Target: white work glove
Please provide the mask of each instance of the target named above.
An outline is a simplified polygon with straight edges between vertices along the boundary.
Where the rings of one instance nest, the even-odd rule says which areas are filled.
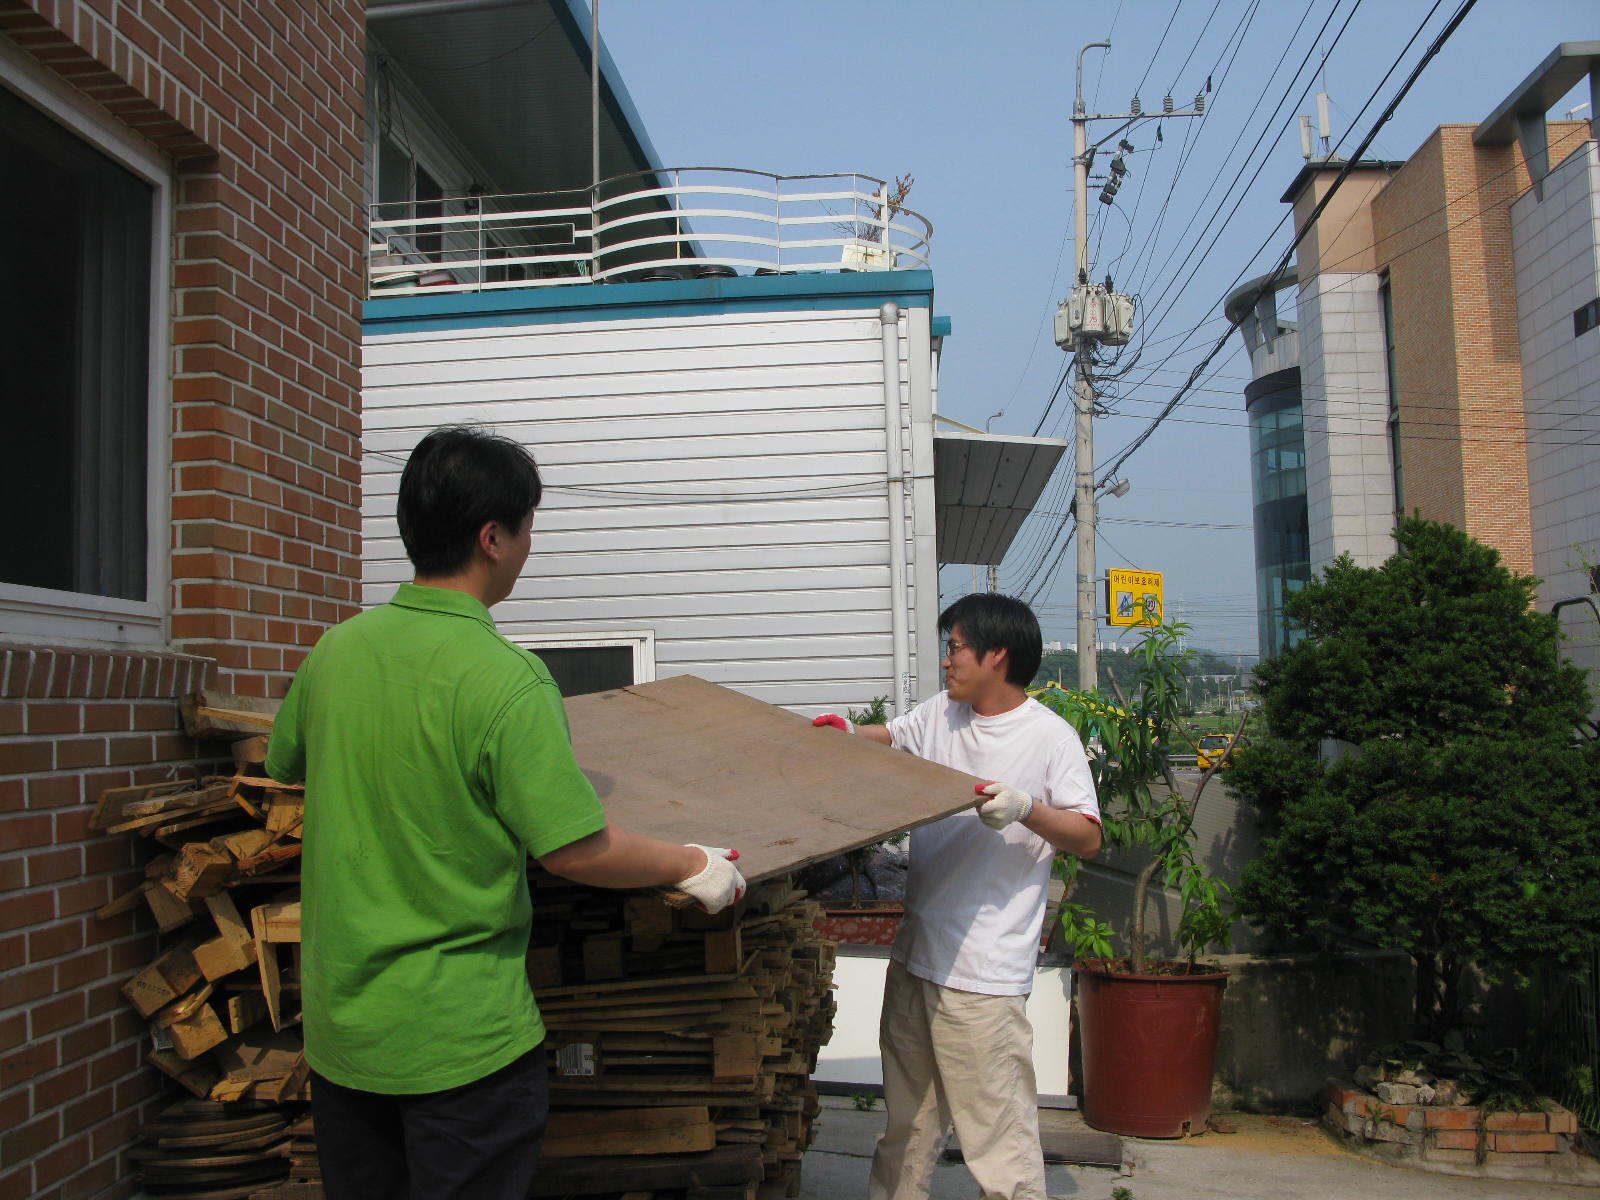
[[[977,794],[991,797],[977,804],[978,816],[983,823],[992,829],[1000,830],[1013,823],[1025,819],[1031,812],[1034,802],[1028,793],[998,782],[975,787]]]
[[[813,727],[830,727],[838,729],[851,735],[856,731],[853,723],[847,719],[836,714],[829,713],[814,718]]]
[[[732,861],[738,858],[738,850],[712,847],[690,843],[692,848],[701,850],[707,857],[706,866],[700,872],[675,884],[676,888],[694,898],[702,909],[709,913],[715,913],[740,900],[745,892],[745,881]]]

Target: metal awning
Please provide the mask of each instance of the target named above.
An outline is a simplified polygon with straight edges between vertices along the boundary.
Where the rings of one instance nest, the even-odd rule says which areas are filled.
[[[1035,506],[1070,441],[1063,439],[993,435],[976,431],[934,431],[937,558],[943,564],[999,565],[1024,522]]]

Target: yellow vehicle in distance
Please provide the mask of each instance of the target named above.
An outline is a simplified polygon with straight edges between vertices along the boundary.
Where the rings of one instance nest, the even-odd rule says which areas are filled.
[[[1209,769],[1214,765],[1225,767],[1232,764],[1229,752],[1230,735],[1224,733],[1202,734],[1198,740],[1196,752],[1196,767],[1201,771]],[[1245,744],[1242,738],[1238,745]]]

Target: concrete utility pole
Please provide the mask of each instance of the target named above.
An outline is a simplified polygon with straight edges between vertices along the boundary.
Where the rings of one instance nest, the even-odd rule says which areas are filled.
[[[1075,95],[1072,117],[1074,136],[1075,273],[1072,299],[1062,304],[1056,318],[1056,341],[1061,348],[1073,352],[1076,374],[1075,411],[1075,500],[1077,551],[1077,594],[1078,688],[1092,691],[1098,684],[1098,635],[1096,547],[1097,518],[1092,425],[1094,413],[1093,349],[1096,343],[1124,345],[1132,336],[1133,303],[1127,298],[1088,281],[1088,181],[1094,153],[1088,141],[1088,122],[1098,120],[1119,120],[1124,122],[1094,145],[1098,147],[1143,120],[1203,115],[1203,96],[1197,95],[1194,109],[1174,112],[1171,96],[1165,97],[1161,111],[1144,114],[1136,96],[1128,113],[1087,115],[1082,90],[1083,54],[1091,48],[1111,49],[1110,41],[1088,43],[1078,52]],[[1134,148],[1123,139],[1111,165],[1111,174],[1100,199],[1109,206],[1127,169],[1122,156]]]

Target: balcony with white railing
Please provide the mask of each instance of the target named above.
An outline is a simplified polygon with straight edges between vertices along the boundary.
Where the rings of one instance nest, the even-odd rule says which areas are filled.
[[[679,168],[626,174],[582,190],[512,195],[478,195],[371,205],[367,273],[369,297],[676,279],[926,268],[933,226],[902,203],[906,188],[857,174],[789,176],[726,168]]]

